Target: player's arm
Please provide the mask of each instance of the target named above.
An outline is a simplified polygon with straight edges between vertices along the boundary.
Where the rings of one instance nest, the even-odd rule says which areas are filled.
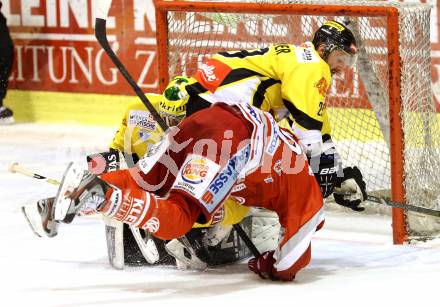
[[[322,193],[324,197],[329,196],[333,191],[337,176],[342,176],[342,170],[339,156],[329,136],[330,128],[324,102],[326,92],[330,84],[330,72],[327,64],[320,59],[313,49],[309,48],[297,48],[292,47],[290,51],[279,55],[274,60],[274,67],[279,72],[279,76],[281,80],[281,91],[285,107],[290,111],[290,119],[292,124],[291,129],[304,149],[308,158],[311,167],[317,179],[320,184]],[[326,139],[322,138],[324,130],[326,134]],[[294,64],[288,65],[289,61]]]
[[[127,147],[131,153],[132,152],[131,147],[132,148],[131,144],[126,144],[125,140],[126,136],[128,119],[130,110],[133,108],[133,104],[130,104],[124,113],[120,123],[120,125],[109,146],[109,151],[89,155],[86,157],[88,165],[88,170],[92,173],[97,175],[125,168],[128,161],[130,165],[134,165],[139,159],[136,154],[125,154]]]

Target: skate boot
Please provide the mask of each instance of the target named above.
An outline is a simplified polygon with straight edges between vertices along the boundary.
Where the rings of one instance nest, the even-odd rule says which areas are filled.
[[[53,206],[55,198],[53,197],[39,200],[35,203],[27,204],[21,208],[24,215],[33,232],[40,237],[53,237],[57,235],[59,223],[53,220]]]
[[[0,125],[5,125],[14,123],[13,113],[12,110],[3,106],[1,107],[0,108]]]

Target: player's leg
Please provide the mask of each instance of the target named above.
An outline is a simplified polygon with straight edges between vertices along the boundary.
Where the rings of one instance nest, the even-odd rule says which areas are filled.
[[[13,111],[3,105],[3,101],[6,95],[8,84],[8,80],[11,72],[13,61],[13,43],[11,37],[10,37],[8,28],[6,24],[6,20],[0,12],[0,124],[8,124],[14,122],[13,115]]]

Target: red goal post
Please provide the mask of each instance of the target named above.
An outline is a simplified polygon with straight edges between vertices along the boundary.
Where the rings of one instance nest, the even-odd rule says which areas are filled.
[[[381,22],[386,34],[376,34],[385,42],[379,43],[369,38],[369,34],[362,31],[365,26],[359,25],[359,37],[366,42],[364,50],[382,49],[377,55],[366,52],[366,68],[359,68],[352,76],[358,75],[360,85],[345,85],[345,88],[358,86],[365,94],[350,109],[361,109],[358,105],[367,103],[372,105],[373,112],[378,117],[384,115],[386,124],[381,123],[373,125],[379,126],[390,152],[385,149],[385,155],[389,155],[388,168],[383,172],[389,172],[390,187],[382,190],[391,190],[389,195],[393,201],[402,202],[408,201],[406,181],[409,175],[405,168],[405,141],[404,126],[401,115],[405,108],[402,104],[406,94],[401,92],[409,90],[402,87],[402,74],[408,69],[402,61],[402,22],[401,18],[403,3],[393,5],[377,1],[360,2],[356,1],[275,1],[235,1],[223,2],[201,1],[165,1],[155,0],[156,10],[157,53],[160,85],[162,90],[171,75],[182,74],[193,75],[196,65],[187,64],[195,59],[183,59],[181,53],[196,54],[198,64],[203,57],[215,52],[209,39],[220,42],[217,51],[236,50],[238,46],[226,46],[224,42],[228,40],[244,41],[249,40],[246,46],[257,48],[262,46],[251,34],[245,37],[237,37],[236,33],[240,32],[245,23],[255,22],[256,27],[267,26],[264,20],[269,19],[275,23],[278,19],[291,18],[295,21],[299,20],[327,18],[340,18],[344,16],[354,20],[355,25],[371,19],[370,24]],[[392,208],[393,242],[398,244],[408,241],[408,232],[413,235],[408,225],[408,216],[403,210]],[[372,101],[380,95],[374,93],[374,79],[382,81],[384,89],[381,93],[387,104],[386,115],[380,114]],[[429,29],[429,7],[425,5],[418,6],[411,3],[410,10],[421,10],[421,19],[425,23],[427,17]],[[347,107],[343,99],[331,98],[329,104],[334,107],[336,115],[340,110],[339,106]],[[267,35],[268,41],[272,37],[284,37],[295,43],[290,34],[284,31],[282,36],[277,33]],[[220,25],[224,28],[222,33],[207,33]],[[356,125],[367,125],[371,121],[368,116],[362,122],[358,121]],[[310,31],[296,35],[310,39]],[[379,154],[372,150],[370,153],[374,159],[380,159]],[[315,31],[318,25],[312,21],[311,25]],[[191,28],[191,23],[204,26]],[[372,148],[378,146],[370,144],[369,138],[366,142]],[[422,232],[415,232],[415,236],[427,234]],[[309,28],[308,23],[299,28]],[[368,77],[368,74],[373,74],[381,76]],[[335,86],[336,97],[339,88]],[[177,27],[185,23],[181,30]],[[226,38],[228,32],[233,34]],[[426,66],[426,58],[422,63]],[[364,136],[356,136],[358,140]],[[364,167],[368,174],[368,166]],[[404,48],[410,49],[410,44]],[[409,69],[424,69],[413,67]],[[241,20],[241,16],[248,16]],[[413,27],[420,27],[416,23]],[[425,202],[421,198],[418,202]],[[427,41],[424,35],[423,42]],[[372,41],[371,46],[367,41]],[[233,32],[228,28],[234,28]],[[222,19],[226,20],[223,25]],[[425,83],[423,90],[427,87]]]

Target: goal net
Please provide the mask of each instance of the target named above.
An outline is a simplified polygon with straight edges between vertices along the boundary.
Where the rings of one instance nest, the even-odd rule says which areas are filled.
[[[378,1],[351,1],[345,0],[323,1],[293,1],[235,0],[222,2],[210,1],[156,1],[157,15],[158,50],[160,77],[162,82],[175,75],[194,75],[198,65],[207,57],[220,51],[261,48],[273,43],[286,43],[299,44],[311,40],[314,32],[326,19],[335,19],[349,24],[358,41],[359,57],[356,67],[334,78],[325,101],[332,126],[332,137],[343,160],[344,166],[358,166],[364,175],[368,191],[372,195],[435,209],[440,209],[440,121],[432,95],[431,86],[430,35],[430,6],[425,4]],[[393,233],[395,243],[401,243],[409,239],[431,238],[440,234],[440,223],[438,219],[393,208]],[[382,204],[374,208],[385,208]]]

